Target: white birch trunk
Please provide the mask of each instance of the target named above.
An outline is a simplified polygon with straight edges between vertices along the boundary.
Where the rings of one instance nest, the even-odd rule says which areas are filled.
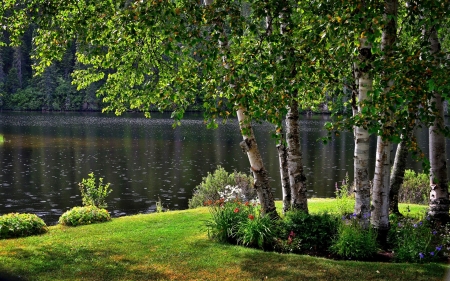
[[[437,110],[436,118],[433,125],[429,129],[429,143],[430,165],[430,185],[431,187],[429,209],[429,215],[440,221],[445,222],[449,220],[449,203],[448,180],[446,161],[446,148],[445,137],[439,132],[439,128],[444,128],[444,119],[443,104],[441,94],[435,93],[433,98],[430,101],[432,105],[434,103]],[[431,44],[431,52],[434,54],[439,53],[441,49],[436,30],[433,26],[430,31],[429,40]]]
[[[268,177],[267,172],[264,167],[263,163],[249,119],[245,114],[245,109],[241,107],[237,110],[237,115],[243,140],[241,144],[242,149],[247,153],[254,179],[254,185],[261,205],[262,215],[268,214],[273,218],[278,218],[278,215],[276,211],[275,204]]]
[[[295,99],[295,95],[286,117],[286,138],[288,145],[287,156],[287,160],[289,179],[291,190],[291,208],[295,210],[301,210],[308,213],[307,196],[306,178],[304,175],[302,160],[302,155],[300,147],[299,115],[298,110],[298,103]]]
[[[381,235],[387,234],[389,227],[389,198],[390,178],[391,158],[392,144],[388,141],[383,141],[379,135],[377,138],[377,143],[376,160],[372,194],[372,204],[371,223],[374,228],[376,228]]]
[[[354,152],[354,181],[355,203],[354,213],[360,218],[361,224],[364,227],[368,227],[370,214],[370,189],[368,165],[369,163],[369,134],[367,130],[362,127],[354,127],[354,134],[355,143]],[[355,65],[355,72],[358,85],[358,113],[361,113],[361,107],[360,103],[367,99],[368,92],[373,90],[373,80],[364,68],[360,68],[359,65]],[[361,39],[360,56],[360,60],[368,60],[371,55],[371,46],[367,44],[365,39]]]
[[[375,169],[372,194],[372,207],[371,222],[372,226],[378,230],[378,239],[383,245],[386,241],[387,237],[387,233],[389,229],[389,198],[392,145],[389,140],[383,140],[381,136],[377,136],[377,145]],[[397,22],[398,0],[386,0],[384,5],[385,9],[383,17],[386,22],[382,32],[382,37],[381,48],[384,53],[383,57],[385,62],[389,62],[392,53],[392,49],[395,43],[397,35]],[[383,91],[383,95],[387,96],[394,81],[389,78],[389,73],[381,73],[388,82]],[[382,124],[383,128],[389,124]],[[383,114],[389,115],[389,111]]]
[[[287,160],[287,150],[284,144],[284,140],[285,142],[282,130],[279,134],[279,142],[277,146],[278,155],[279,159],[280,174],[282,191],[283,210],[283,214],[290,210],[291,200],[291,192],[289,178]]]

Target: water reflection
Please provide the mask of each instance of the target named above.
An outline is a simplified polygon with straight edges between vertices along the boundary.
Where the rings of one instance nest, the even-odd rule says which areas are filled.
[[[203,176],[212,171],[220,164],[228,171],[248,172],[248,160],[239,147],[240,137],[237,121],[233,120],[215,130],[206,130],[201,114],[188,114],[180,127],[172,129],[172,121],[169,114],[153,114],[152,119],[144,119],[141,114],[128,114],[121,117],[97,113],[26,113],[2,112],[0,118],[0,133],[5,138],[0,148],[0,214],[12,212],[31,212],[42,216],[48,224],[55,223],[60,215],[69,208],[82,204],[77,184],[91,172],[111,183],[113,191],[107,200],[110,212],[115,216],[128,214],[154,212],[159,197],[166,208],[173,209],[186,209],[194,187],[200,183]],[[341,182],[347,171],[352,178],[353,136],[345,132],[325,146],[317,139],[326,135],[322,125],[328,120],[329,116],[308,116],[301,120],[301,136],[304,162],[310,196],[327,197],[333,196],[335,182]],[[277,153],[274,140],[270,136],[273,128],[269,123],[255,125],[255,133],[266,167],[269,172],[276,198],[281,198]],[[421,145],[426,145],[426,134],[420,138]],[[371,139],[373,147],[376,139]],[[373,160],[374,152],[373,148],[371,156]]]

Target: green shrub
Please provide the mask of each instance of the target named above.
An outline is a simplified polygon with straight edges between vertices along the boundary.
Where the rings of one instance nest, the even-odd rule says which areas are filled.
[[[377,236],[376,232],[373,228],[363,229],[355,215],[351,215],[348,220],[345,216],[338,229],[338,234],[331,247],[332,252],[333,252],[344,258],[362,260],[372,258],[378,251],[378,246],[376,240]]]
[[[427,262],[440,259],[445,251],[443,245],[445,242],[439,234],[439,232],[433,229],[428,221],[419,221],[408,218],[398,219],[400,218],[393,218],[389,234],[389,241],[393,248],[394,260],[398,262]]]
[[[22,237],[39,234],[46,233],[48,230],[47,226],[43,220],[34,214],[25,214],[11,213],[4,215],[0,216],[0,239],[10,238],[15,237]]]
[[[59,219],[59,223],[63,225],[69,226],[73,226],[84,225],[101,222],[105,222],[110,220],[110,214],[104,209],[98,208],[94,206],[88,206],[84,207],[75,207],[65,212]]]
[[[206,202],[214,202],[220,199],[221,197],[220,193],[226,192],[226,186],[234,187],[236,186],[239,188],[241,196],[248,199],[242,201],[246,201],[252,199],[256,196],[253,186],[253,180],[251,176],[248,176],[242,173],[235,172],[231,174],[225,171],[226,170],[219,165],[212,175],[209,171],[207,177],[203,177],[202,183],[195,188],[193,196],[189,201],[189,208],[196,208],[205,205]]]
[[[403,184],[401,186],[398,196],[399,202],[403,203],[422,204],[428,204],[430,190],[430,186],[429,179],[428,175],[423,173],[416,173],[412,170],[406,170],[405,172]]]
[[[80,190],[82,194],[82,201],[84,206],[95,206],[99,208],[106,208],[107,206],[105,201],[107,196],[113,191],[109,189],[110,182],[103,186],[103,178],[99,178],[99,182],[96,187],[96,180],[94,174],[90,172],[88,179],[82,179],[82,183],[79,183]]]
[[[327,213],[317,214],[308,214],[302,211],[290,211],[287,212],[283,221],[280,226],[281,228],[279,236],[282,241],[296,238],[300,240],[301,245],[299,250],[303,252],[310,252],[327,251],[331,245],[335,236],[336,236],[339,224],[339,217],[331,215]]]

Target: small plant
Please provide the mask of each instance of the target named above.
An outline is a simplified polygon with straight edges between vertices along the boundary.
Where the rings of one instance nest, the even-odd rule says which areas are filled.
[[[105,209],[98,208],[95,206],[88,206],[84,207],[75,207],[65,212],[59,219],[59,223],[63,225],[69,226],[73,226],[84,225],[95,223],[104,222],[111,220],[110,215]]]
[[[93,172],[91,172],[88,179],[82,179],[82,183],[79,183],[80,190],[82,194],[82,201],[84,206],[95,206],[99,208],[106,208],[107,204],[105,201],[106,197],[113,191],[109,189],[110,183],[107,183],[105,186],[103,183],[103,178],[99,178],[99,182],[96,186],[96,179]]]
[[[215,202],[221,198],[219,192],[225,192],[226,186],[230,186],[233,187],[238,186],[240,189],[240,193],[245,194],[243,195],[253,200],[253,198],[251,194],[255,194],[255,191],[253,187],[253,180],[251,176],[248,176],[242,173],[236,172],[230,174],[226,170],[219,165],[212,175],[209,171],[207,176],[203,178],[202,183],[195,188],[193,196],[189,201],[189,208],[195,208],[199,207],[204,206],[206,202],[211,201]]]
[[[410,218],[399,219],[396,218],[392,220],[391,228],[389,234],[389,240],[393,247],[394,256],[394,260],[398,262],[427,262],[439,259],[443,254],[445,249],[443,244],[445,243],[437,231],[431,228],[431,225],[428,220],[422,221],[417,221]]]
[[[363,260],[373,257],[378,252],[378,246],[376,240],[377,236],[376,232],[373,228],[363,229],[358,220],[355,213],[347,217],[343,217],[342,223],[340,224],[337,237],[331,247],[331,251],[342,257],[350,259]]]
[[[335,193],[336,197],[336,202],[337,210],[338,214],[342,216],[346,215],[351,214],[353,213],[354,203],[354,193],[353,195],[351,191],[351,187],[349,184],[349,180],[348,173],[347,173],[345,178],[340,188],[339,189],[336,182],[336,189]]]
[[[17,237],[22,237],[46,233],[48,230],[47,226],[43,220],[34,214],[27,214],[12,213],[0,216],[0,239],[10,238]]]

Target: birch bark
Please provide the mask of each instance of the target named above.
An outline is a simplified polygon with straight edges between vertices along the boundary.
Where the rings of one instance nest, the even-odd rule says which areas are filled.
[[[378,238],[383,244],[386,241],[389,228],[389,198],[390,176],[392,145],[390,141],[383,139],[380,135],[377,138],[377,145],[375,169],[372,194],[372,205],[371,222],[372,226],[378,230]],[[386,22],[383,29],[382,33],[381,50],[384,52],[383,57],[384,62],[389,62],[396,39],[397,35],[397,24],[398,0],[386,0],[384,4],[385,9],[383,17]],[[382,73],[383,80],[388,82],[383,91],[383,96],[386,103],[389,99],[387,97],[394,82],[386,71]],[[382,129],[389,127],[389,119],[391,114],[389,111],[384,113],[387,121],[382,125]]]
[[[429,143],[430,165],[430,185],[431,189],[430,194],[429,215],[443,222],[449,221],[449,204],[448,177],[446,163],[446,147],[445,138],[442,133],[439,132],[439,129],[444,128],[444,114],[442,97],[437,91],[432,99],[431,97],[430,103],[435,105],[437,113],[434,123],[429,129]],[[429,32],[429,40],[431,47],[431,53],[436,54],[440,52],[441,48],[436,29],[433,25]]]
[[[245,109],[241,106],[237,111],[237,115],[243,140],[240,144],[244,152],[247,153],[253,175],[255,180],[254,185],[260,202],[263,215],[267,214],[274,218],[278,218],[278,215],[276,211],[273,195],[270,187],[269,180],[266,169],[264,167],[263,163],[251,125],[250,121],[245,114]]]
[[[355,208],[354,213],[360,218],[362,227],[368,227],[370,214],[370,189],[368,168],[369,152],[369,134],[366,128],[360,127],[354,127],[354,134],[355,143],[354,154],[354,180],[355,202]],[[366,38],[362,38],[360,41],[359,57],[360,63],[355,64],[355,77],[358,83],[358,114],[362,111],[361,102],[367,99],[368,92],[373,90],[373,80],[369,73],[369,67],[368,63],[371,59],[371,45],[368,43]],[[363,66],[360,64],[367,64]]]

